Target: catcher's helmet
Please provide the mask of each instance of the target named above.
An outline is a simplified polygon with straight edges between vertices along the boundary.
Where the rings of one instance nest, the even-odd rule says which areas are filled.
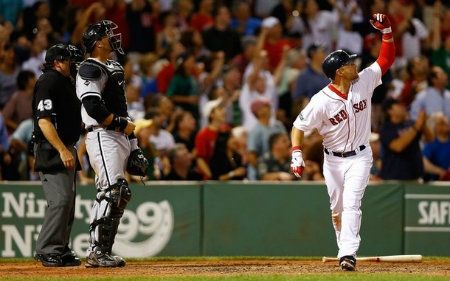
[[[71,55],[69,50],[68,49],[66,44],[55,44],[47,50],[45,57],[45,62],[47,63],[51,63],[55,60],[63,60],[70,59]]]
[[[357,56],[356,54],[352,55],[350,55],[346,52],[342,50],[338,50],[329,54],[325,59],[322,65],[323,70],[327,77],[333,80],[335,78],[336,70],[345,65],[348,64],[354,60]]]
[[[108,37],[111,47],[115,51],[123,55],[124,53],[121,46],[121,33],[113,33],[117,29],[117,25],[113,22],[109,20],[103,20],[89,26],[83,34],[82,41],[84,47],[88,53],[92,52],[96,42],[104,37]]]

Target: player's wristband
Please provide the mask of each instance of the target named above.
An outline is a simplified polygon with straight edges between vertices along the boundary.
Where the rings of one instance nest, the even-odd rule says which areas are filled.
[[[393,33],[392,32],[392,28],[390,27],[388,27],[381,30],[382,35],[383,34]]]
[[[301,152],[302,148],[301,146],[293,146],[291,150],[292,151],[300,150]]]

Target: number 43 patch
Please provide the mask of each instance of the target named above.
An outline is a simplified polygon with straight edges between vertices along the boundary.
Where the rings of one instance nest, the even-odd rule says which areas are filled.
[[[52,100],[48,99],[44,99],[46,100],[41,100],[38,104],[37,108],[39,111],[50,110],[52,109]]]

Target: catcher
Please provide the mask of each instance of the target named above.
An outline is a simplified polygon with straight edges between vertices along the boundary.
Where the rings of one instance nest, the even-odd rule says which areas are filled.
[[[131,198],[131,190],[125,178],[125,169],[131,174],[144,176],[148,165],[133,133],[135,125],[128,116],[125,94],[124,68],[116,61],[109,59],[113,53],[123,54],[121,46],[121,35],[115,33],[117,26],[113,21],[105,20],[89,26],[83,35],[83,44],[89,56],[80,66],[76,81],[76,93],[82,103],[81,116],[88,132],[86,138],[86,147],[89,158],[96,175],[97,196],[91,211],[90,231],[90,245],[87,252],[86,267],[121,267],[126,264],[122,257],[112,255],[112,248],[121,218],[127,205]]]

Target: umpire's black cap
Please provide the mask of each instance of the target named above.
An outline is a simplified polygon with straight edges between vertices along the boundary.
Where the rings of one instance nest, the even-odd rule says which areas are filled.
[[[325,59],[322,65],[323,70],[327,77],[333,80],[335,78],[336,70],[337,70],[341,67],[352,62],[353,60],[357,58],[357,54],[350,55],[346,52],[343,50],[336,50],[328,55]]]
[[[45,61],[48,63],[52,62],[55,60],[63,60],[70,59],[71,55],[67,45],[63,44],[56,44],[49,48],[46,53],[45,57]]]

